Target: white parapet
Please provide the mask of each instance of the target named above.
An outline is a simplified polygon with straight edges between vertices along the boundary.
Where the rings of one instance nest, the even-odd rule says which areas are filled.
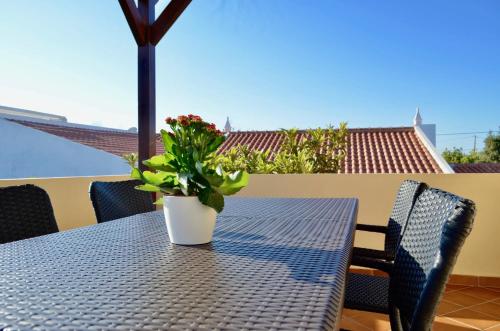
[[[429,152],[444,173],[449,174],[455,173],[454,171],[446,161],[440,154],[436,149],[435,146],[427,136],[420,126],[415,126],[414,128],[415,132],[420,140]]]

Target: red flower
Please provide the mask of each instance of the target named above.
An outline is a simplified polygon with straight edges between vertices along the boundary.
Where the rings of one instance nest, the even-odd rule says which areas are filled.
[[[215,133],[216,132],[216,128],[215,124],[211,123],[211,124],[206,123],[206,128],[207,132]]]
[[[170,118],[172,117],[167,117],[165,120],[165,121],[167,124],[171,124],[175,122],[175,119]]]
[[[181,115],[177,117],[177,121],[181,124],[180,125],[184,126],[188,126],[190,123],[189,119],[188,117],[184,115]]]

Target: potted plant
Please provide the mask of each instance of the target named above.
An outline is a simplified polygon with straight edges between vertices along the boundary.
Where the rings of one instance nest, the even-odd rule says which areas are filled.
[[[201,116],[191,115],[186,116],[182,115],[176,118],[167,118],[166,122],[172,131],[160,130],[165,150],[164,154],[154,156],[142,163],[152,170],[142,171],[132,165],[131,177],[140,180],[145,184],[136,187],[137,189],[150,192],[157,192],[164,195],[156,203],[163,202],[166,223],[170,241],[176,244],[194,245],[207,243],[211,241],[215,225],[216,215],[222,211],[224,206],[224,195],[230,195],[234,194],[247,185],[249,176],[245,171],[238,171],[227,174],[221,166],[215,164],[214,159],[217,150],[226,138],[221,131],[217,130],[214,124],[210,124],[202,120]]]

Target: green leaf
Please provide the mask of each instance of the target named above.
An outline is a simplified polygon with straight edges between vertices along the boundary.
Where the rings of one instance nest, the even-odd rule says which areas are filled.
[[[181,150],[179,149],[178,145],[174,144],[173,144],[171,148],[171,149],[170,153],[176,158],[178,162],[182,164],[183,163],[182,154]]]
[[[246,186],[248,185],[249,176],[247,172],[239,170],[227,176],[225,176],[224,181],[217,189],[221,193],[224,195],[231,195],[236,193]]]
[[[220,176],[224,176],[224,172],[222,167],[223,166],[219,164],[216,168],[215,171],[216,174]]]
[[[199,154],[198,150],[194,149],[192,153],[192,157],[194,161],[198,163],[200,158],[200,154]]]
[[[160,189],[161,192],[165,194],[174,195],[175,195],[181,191],[177,188],[171,187],[167,187],[161,186]]]
[[[225,136],[217,136],[207,147],[207,154],[211,153],[217,150],[218,147],[224,142],[225,138]]]
[[[133,179],[143,180],[143,178],[142,174],[139,169],[134,167],[134,169],[133,167],[131,173],[130,177]]]
[[[175,146],[175,142],[171,135],[165,130],[160,130],[160,131],[162,138],[163,143],[164,145],[165,151],[172,153],[172,148],[174,144]]]
[[[160,188],[157,186],[149,184],[142,184],[144,185],[139,185],[135,187],[135,189],[148,192],[160,192]]]
[[[143,164],[153,169],[168,172],[176,172],[174,171],[178,170],[169,163],[170,159],[171,158],[168,158],[164,155],[157,155],[155,156],[154,156],[148,160],[143,161]]]
[[[195,167],[199,174],[202,175],[204,174],[204,168],[202,163],[198,161],[195,163]]]
[[[181,190],[182,192],[185,196],[189,196],[188,186],[188,182],[189,176],[187,173],[178,173],[177,175],[177,179]]]
[[[142,174],[143,180],[145,183],[157,186],[159,186],[167,181],[167,176],[168,178],[169,174],[164,172],[156,172],[156,173],[149,171],[144,171]]]
[[[222,195],[220,193],[209,188],[208,188],[204,190],[203,190],[198,194],[198,198],[201,203],[207,206],[212,208],[218,213],[219,213],[223,210],[224,206],[224,199]]]
[[[163,196],[159,198],[152,204],[159,205],[163,205],[164,199],[163,201]]]
[[[199,174],[212,186],[218,187],[223,184],[224,180],[222,175],[220,175],[212,170],[210,173],[206,173],[205,168],[201,163],[202,162],[197,162],[196,164],[196,168]]]

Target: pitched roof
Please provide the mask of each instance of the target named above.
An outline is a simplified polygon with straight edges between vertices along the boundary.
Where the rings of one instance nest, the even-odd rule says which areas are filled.
[[[61,123],[50,123],[29,121],[16,119],[10,119],[11,121],[51,134],[85,145],[111,153],[120,156],[138,151],[138,137],[137,133],[124,130],[111,129],[82,125],[73,125]],[[160,135],[157,135],[157,153],[163,153],[163,147]]]
[[[467,164],[451,164],[451,166],[456,173],[500,173],[500,163],[471,163]]]
[[[343,172],[348,173],[442,173],[441,169],[432,156],[417,136],[413,127],[398,127],[394,128],[367,128],[349,129],[349,141],[347,155]],[[54,123],[29,121],[22,119],[10,119],[17,123],[61,137],[120,156],[127,153],[138,152],[138,135],[134,132],[81,125],[73,125],[65,123]],[[283,138],[278,131],[239,131],[229,133],[227,139],[221,147],[221,152],[239,144],[245,144],[252,148],[263,150],[271,149],[274,153],[279,149]],[[163,148],[160,136],[157,134],[157,152],[162,154]],[[306,131],[301,131],[298,135],[303,135]]]
[[[441,169],[429,152],[417,136],[413,127],[398,127],[394,128],[361,128],[349,129],[349,138],[347,155],[343,171],[345,173],[442,173]],[[239,132],[231,132],[225,142],[221,147],[222,152],[240,144],[248,146],[253,149],[278,151],[282,142],[283,138],[278,131],[243,131]],[[299,131],[299,137],[304,135],[306,131]]]

